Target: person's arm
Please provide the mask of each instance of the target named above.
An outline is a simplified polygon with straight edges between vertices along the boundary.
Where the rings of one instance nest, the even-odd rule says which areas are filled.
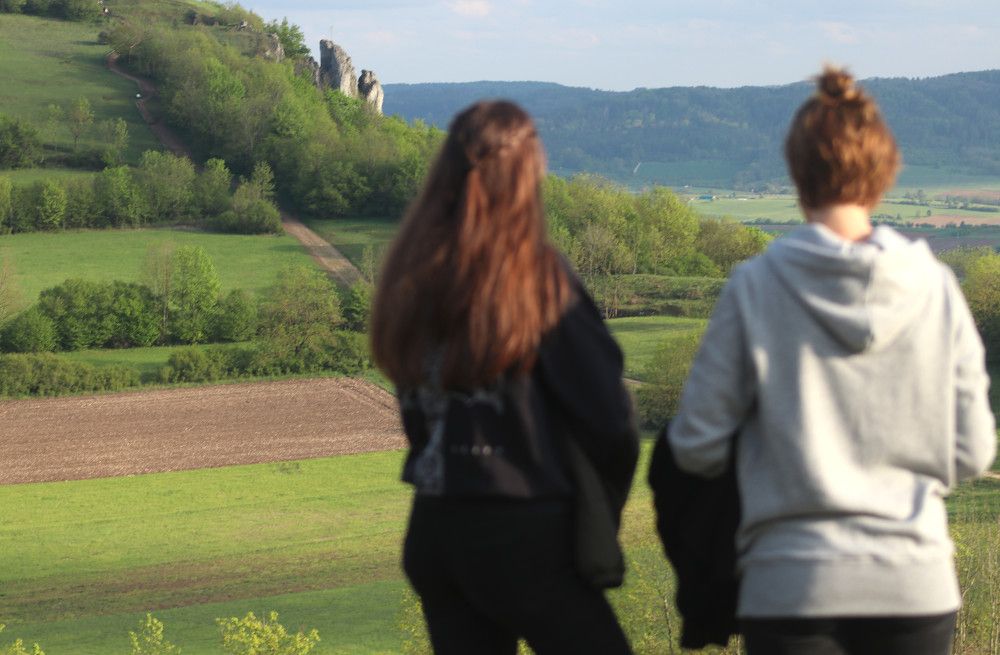
[[[622,383],[623,359],[621,351],[609,332],[600,313],[583,289],[579,288],[578,295],[556,327],[544,339],[539,351],[539,362],[547,389],[559,407],[571,434],[608,483],[614,487],[617,495],[627,495],[638,456],[638,437],[635,427],[631,400]]]
[[[981,476],[991,465],[996,455],[997,441],[995,421],[990,405],[988,394],[990,379],[985,367],[985,351],[973,319],[956,282],[953,287],[957,317],[955,336],[956,374],[956,443],[955,467],[957,482]]]
[[[728,465],[733,437],[744,420],[755,396],[754,384],[746,349],[743,327],[735,294],[736,277],[734,276],[721,293],[683,389],[677,414],[669,426],[668,439],[678,466],[683,470],[708,477],[720,475]]]

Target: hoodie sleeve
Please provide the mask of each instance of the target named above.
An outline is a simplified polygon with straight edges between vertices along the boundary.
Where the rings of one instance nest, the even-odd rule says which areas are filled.
[[[990,405],[988,394],[990,380],[985,368],[985,351],[973,319],[956,281],[952,278],[951,291],[955,299],[953,311],[957,314],[955,331],[956,429],[956,454],[955,465],[957,480],[962,481],[980,476],[990,467],[996,455],[997,441],[995,421]]]
[[[708,477],[716,477],[724,472],[729,461],[733,436],[737,432],[752,404],[755,394],[745,342],[745,336],[735,291],[739,276],[737,270],[723,289],[684,386],[677,415],[670,424],[668,437],[671,448],[678,465],[683,470]]]

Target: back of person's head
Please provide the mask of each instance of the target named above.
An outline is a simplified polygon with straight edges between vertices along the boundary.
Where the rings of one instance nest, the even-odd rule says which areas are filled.
[[[837,204],[854,204],[873,208],[888,188],[893,184],[901,162],[897,146],[874,101],[856,85],[852,76],[846,71],[828,66],[818,78],[816,93],[801,106],[793,119],[785,144],[785,154],[790,174],[798,190],[801,205],[808,209],[817,209]]]
[[[491,382],[510,368],[525,370],[532,364],[542,334],[557,322],[567,298],[567,279],[557,254],[547,242],[540,193],[545,158],[532,120],[520,107],[507,101],[479,102],[455,116],[446,140],[429,173],[422,191],[408,211],[384,263],[373,308],[371,332],[374,359],[395,383],[413,387],[422,381],[428,353],[436,347],[444,347],[443,382],[450,387],[470,388]]]

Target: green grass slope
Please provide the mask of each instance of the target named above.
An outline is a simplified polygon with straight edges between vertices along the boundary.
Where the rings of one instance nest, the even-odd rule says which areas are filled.
[[[127,634],[149,609],[165,622],[168,636],[188,655],[221,653],[214,618],[277,610],[291,629],[319,628],[322,640],[315,654],[399,652],[405,636],[400,627],[405,583],[398,561],[411,493],[398,479],[403,452],[390,452],[302,461],[86,481],[0,486],[0,618],[9,625],[8,634],[39,642],[49,654],[99,655],[127,650]],[[663,609],[672,592],[672,579],[653,530],[650,496],[644,480],[650,445],[647,441],[623,524],[623,539],[629,563],[627,585],[610,595],[638,653],[663,652],[677,630],[676,617]],[[1000,481],[986,480],[961,487],[948,503],[960,545],[960,570],[975,573],[995,549],[1000,508]],[[983,580],[966,577],[970,611],[990,611],[972,602],[983,590]]]
[[[107,46],[96,43],[101,26],[91,23],[70,22],[19,15],[0,14],[0,91],[0,112],[16,116],[29,121],[40,129],[44,127],[48,105],[54,104],[67,108],[80,97],[87,97],[94,114],[95,122],[87,135],[80,139],[80,149],[99,147],[102,142],[99,125],[104,120],[121,118],[127,121],[131,144],[127,156],[130,162],[137,162],[142,151],[161,148],[134,106],[135,84],[113,74],[106,68],[104,60],[109,51]],[[65,124],[59,124],[50,137],[43,134],[43,139],[68,150],[72,148],[73,140]]]
[[[198,245],[206,250],[218,270],[223,291],[240,288],[257,293],[274,283],[279,269],[288,264],[314,265],[303,248],[290,236],[253,236],[218,234],[184,230],[145,229],[141,230],[103,230],[14,234],[0,237],[0,258],[13,264],[18,290],[26,302],[34,302],[39,292],[72,277],[98,281],[111,280],[140,281],[149,246],[170,241],[177,245]]]

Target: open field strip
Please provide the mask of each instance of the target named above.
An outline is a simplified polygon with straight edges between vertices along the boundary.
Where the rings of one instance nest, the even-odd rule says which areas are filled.
[[[21,15],[0,14],[0,31],[4,36],[0,43],[0,102],[2,112],[30,121],[40,129],[45,128],[48,105],[53,104],[65,107],[83,96],[89,101],[94,114],[94,125],[79,141],[80,150],[100,147],[102,142],[100,122],[121,117],[128,124],[129,144],[126,159],[135,164],[144,150],[159,149],[158,143],[143,121],[134,104],[136,91],[133,84],[112,74],[105,66],[104,60],[109,48],[96,42],[100,28],[97,24],[53,20]],[[64,120],[57,123],[51,137],[43,138],[69,150],[73,147],[73,139]]]
[[[178,229],[139,229],[135,230],[94,230],[16,234],[0,236],[0,257],[14,266],[16,287],[27,302],[34,302],[40,291],[60,283],[69,278],[79,278],[96,281],[119,280],[140,282],[149,246],[170,241],[178,246],[195,245],[203,247],[217,268],[223,292],[238,288],[259,293],[275,282],[277,274],[283,266],[290,264],[312,265],[311,259],[294,238],[287,236],[258,235],[254,236],[220,234]]]
[[[371,248],[374,255],[378,255],[381,250],[387,247],[395,235],[398,225],[398,219],[382,218],[347,218],[343,219],[311,219],[304,221],[307,226],[335,247],[357,267],[363,267],[364,252],[366,248]]]
[[[685,336],[703,329],[707,324],[707,319],[660,316],[612,318],[606,323],[625,354],[625,377],[643,381],[646,367],[659,347],[670,338]]]
[[[802,213],[797,203],[797,197],[790,195],[769,195],[761,197],[739,197],[735,198],[719,197],[713,200],[691,199],[690,206],[703,215],[721,217],[725,216],[744,221],[761,219],[779,222],[802,220]],[[1000,224],[1000,213],[985,212],[945,207],[936,205],[931,207],[893,202],[891,197],[874,208],[873,214],[885,214],[895,217],[899,216],[900,220],[922,223],[939,215],[950,217],[944,222],[979,221],[991,221],[991,224]],[[927,216],[927,210],[931,210],[931,217]]]

